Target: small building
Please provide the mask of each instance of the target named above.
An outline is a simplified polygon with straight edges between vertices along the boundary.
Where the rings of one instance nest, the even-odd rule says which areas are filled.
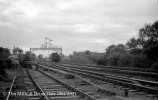
[[[23,50],[18,47],[15,47],[14,45],[13,54],[17,55],[18,54],[23,54]]]

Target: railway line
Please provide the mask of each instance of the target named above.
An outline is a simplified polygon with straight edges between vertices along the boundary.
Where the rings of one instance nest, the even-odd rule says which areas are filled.
[[[29,72],[32,76],[34,80],[35,81],[36,81],[37,86],[41,88],[42,94],[40,93],[41,96],[43,94],[45,96],[44,99],[41,100],[74,100],[72,99],[81,100],[86,100],[78,95],[75,95],[75,91],[73,91],[70,89],[68,89],[62,84],[53,77],[51,77],[47,74],[42,71],[30,70],[30,72]]]
[[[30,69],[24,70],[24,80],[26,88],[26,92],[25,95],[27,96],[27,100],[157,100],[158,98],[158,94],[157,96],[158,90],[157,83],[153,81],[154,82],[148,81],[148,82],[144,80],[134,79],[134,80],[127,78],[119,76],[110,75],[91,70],[80,68],[78,67],[66,66],[58,64],[54,64],[44,63],[40,64],[40,62],[36,68],[37,69]],[[16,80],[16,76],[12,83],[11,87],[9,91],[11,92],[14,85],[14,81]],[[11,100],[12,95],[8,95],[5,100]]]
[[[140,94],[147,94],[147,95],[152,97],[156,96],[157,97],[158,90],[157,87],[157,83],[155,82],[148,81],[135,79],[135,80],[130,79],[126,78],[127,79],[120,77],[119,78],[117,77],[105,75],[104,76],[101,74],[96,72],[84,70],[82,68],[82,70],[80,69],[67,67],[59,65],[54,65],[56,66],[52,66],[61,70],[63,70],[76,74],[76,73],[80,75],[84,75],[85,76],[90,77],[104,81],[109,82],[110,82],[117,85],[118,86],[124,86],[122,87],[128,90],[128,91],[132,91],[137,93]],[[137,84],[140,83],[142,84]],[[153,86],[154,84],[154,88]],[[142,82],[139,82],[140,81]]]
[[[72,65],[76,65],[90,67],[94,68],[98,68],[103,69],[101,68],[106,69],[106,68],[115,69],[126,70],[135,71],[146,72],[157,73],[158,73],[158,71],[156,70],[150,69],[152,68],[144,68],[146,69],[142,68],[134,68],[130,67],[132,68],[128,67],[129,68],[125,67],[121,67],[117,66],[118,67],[112,66],[108,66],[98,65],[86,64],[74,63],[70,63],[62,62],[61,64],[67,65],[65,64]]]
[[[26,90],[24,91],[17,91],[13,90],[13,87],[16,87],[16,79],[19,77],[14,77],[14,78],[10,87],[10,89],[7,96],[5,100],[20,100],[18,99],[27,100],[49,100],[47,96],[45,95],[41,95],[39,94],[44,94],[44,92],[38,84],[34,79],[31,74],[29,70],[24,69],[20,70],[23,72],[23,76],[24,82],[25,86],[24,84]],[[26,97],[22,99],[21,97]]]
[[[15,75],[10,86],[10,88],[6,97],[6,100],[10,100],[9,99],[11,95],[11,93],[13,86],[14,83],[16,78],[16,75]]]
[[[112,96],[115,95],[113,92],[109,92],[108,90],[102,89],[102,87],[98,86],[95,84],[90,82],[83,78],[79,77],[66,76],[59,74],[55,69],[50,72],[51,71],[41,69],[37,70],[33,69],[26,69],[28,70],[24,70],[24,79],[26,86],[26,92],[21,93],[22,94],[24,93],[25,96],[27,96],[27,100],[122,100],[117,97]],[[12,100],[11,95],[8,95],[6,100]],[[66,74],[67,72],[62,71],[62,73],[64,73]],[[11,86],[15,85],[14,84],[14,82],[13,82]],[[12,91],[12,88],[9,90]],[[101,92],[97,92],[100,90]],[[104,91],[106,91],[107,92],[102,92]],[[18,93],[19,95],[20,93],[20,92]],[[125,98],[124,100],[126,100]]]
[[[97,72],[99,71],[92,70],[85,68],[85,69],[78,67],[72,67],[68,66],[70,67],[66,66],[67,67],[73,70],[77,71],[81,71],[85,73],[90,73],[91,74],[100,76],[114,79],[120,80],[126,82],[134,83],[146,85],[153,86],[154,88],[158,88],[158,82],[145,80],[133,78],[125,77],[116,75],[108,74],[101,72]]]
[[[134,83],[141,85],[141,84],[145,86],[146,84],[147,88],[149,86],[151,86],[155,88],[153,89],[158,88],[158,82],[156,81],[142,80],[144,79],[131,78],[123,76],[120,76],[112,74],[108,74],[104,72],[104,73],[99,71],[95,69],[90,69],[85,67],[85,68],[78,66],[80,67],[72,66],[66,66],[64,67],[64,65],[59,64],[55,66],[63,66],[65,69],[65,67],[68,68],[72,69],[79,72],[80,71],[87,73],[88,73],[101,76],[104,77],[115,79],[127,82]]]
[[[112,73],[121,74],[126,75],[124,74],[131,76],[142,76],[151,77],[157,79],[158,75],[158,72],[150,69],[146,69],[134,68],[117,67],[102,66],[94,65],[89,65],[77,64],[71,63],[73,64],[63,63],[61,64],[59,65],[61,65],[69,67],[71,66],[72,67],[79,67],[85,69],[93,70],[101,72],[108,72]]]
[[[75,91],[76,91],[76,94],[78,94],[86,98],[83,99],[85,100],[123,100],[117,97],[115,97],[115,93],[102,87],[95,84],[79,76],[73,75],[69,73],[64,71],[51,68],[46,68],[46,67],[43,69],[49,72],[44,74],[58,78],[63,85],[64,83],[66,87],[71,88]],[[78,99],[73,99],[76,100]],[[103,82],[102,84],[104,84]],[[64,98],[63,100],[65,100]],[[126,100],[125,98],[124,100]],[[49,71],[50,70],[52,71]]]

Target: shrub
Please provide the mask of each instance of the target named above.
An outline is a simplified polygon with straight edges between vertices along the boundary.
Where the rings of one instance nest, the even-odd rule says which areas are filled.
[[[142,49],[138,49],[137,48],[130,50],[130,53],[134,55],[137,55],[142,54],[143,50],[142,52]]]
[[[61,59],[60,55],[57,53],[52,53],[50,56],[50,60],[51,58],[53,62],[59,62]]]
[[[154,62],[151,66],[151,68],[158,71],[158,61],[156,62]]]
[[[120,65],[118,66],[123,66],[123,67],[127,66],[131,66],[131,62],[133,55],[132,55],[128,53],[124,54],[123,53],[120,57],[120,59],[118,64]]]
[[[118,64],[119,59],[120,61],[120,57],[122,53],[114,52],[116,53],[110,53],[107,58],[108,64],[113,66],[117,66]]]
[[[131,65],[136,67],[145,68],[149,67],[151,65],[151,61],[144,55],[140,54],[141,55],[134,55],[132,59],[132,64]]]
[[[72,62],[79,63],[90,64],[92,64],[95,63],[88,58],[84,56],[73,56],[71,59]]]
[[[97,60],[97,65],[107,65],[107,59],[106,59],[101,58]]]

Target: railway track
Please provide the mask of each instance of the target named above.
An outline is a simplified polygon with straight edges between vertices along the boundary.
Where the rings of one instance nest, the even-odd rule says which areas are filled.
[[[40,69],[37,71],[33,69],[29,69],[28,72],[28,74],[31,79],[35,85],[36,86],[36,90],[35,88],[32,88],[31,93],[33,93],[31,96],[29,96],[29,100],[40,100],[38,99],[47,100],[122,100],[119,98],[117,98],[113,96],[114,94],[101,91],[102,92],[98,92],[98,90],[105,90],[103,89],[98,89],[98,86],[89,82],[89,81],[82,79],[84,78],[78,77],[69,77],[68,79],[68,75],[66,78],[65,76],[58,73],[48,73],[50,72],[46,70],[44,71]],[[29,79],[27,83],[29,83],[30,80]],[[33,92],[38,92],[36,93]],[[29,88],[28,90],[30,90]],[[126,100],[125,98],[124,100]]]
[[[126,74],[132,76],[132,75],[137,76],[145,76],[155,78],[157,79],[158,75],[158,72],[156,71],[151,70],[147,69],[145,70],[138,68],[133,68],[135,69],[129,68],[119,67],[115,67],[101,66],[88,65],[78,64],[59,64],[61,65],[69,67],[69,66],[74,67],[79,67],[85,69],[95,70],[101,72],[107,72],[119,74],[124,74],[122,75]]]
[[[55,75],[51,73],[53,72],[54,73],[58,73],[57,77],[65,83],[71,85],[71,86],[76,88],[95,98],[97,100],[133,100],[133,97],[126,97],[118,95],[115,95],[117,94],[113,91],[109,89],[111,88],[107,88],[107,83],[102,81],[97,80],[94,78],[81,77],[77,75],[73,74],[71,74],[66,71],[61,70],[47,67],[42,65],[40,65],[44,71],[45,70],[52,74],[50,75],[56,76]],[[68,79],[68,80],[63,77],[66,77],[70,75],[74,75],[76,77],[73,79]],[[119,89],[115,88],[115,91],[119,92],[122,92],[123,95],[124,93],[125,92],[121,90],[119,91],[117,90]],[[138,99],[134,97],[134,100],[148,100],[148,99]],[[89,100],[94,100],[92,99],[91,99]],[[150,98],[149,100],[152,100]]]
[[[114,79],[126,82],[138,84],[147,85],[148,87],[148,85],[158,89],[158,82],[145,80],[133,78],[125,77],[116,75],[108,74],[101,72],[96,71],[87,69],[86,68],[84,69],[77,67],[76,68],[68,67],[69,68],[76,71],[81,72],[81,71],[85,73],[88,73],[100,76]]]
[[[9,99],[11,95],[11,93],[14,83],[15,83],[16,75],[15,75],[10,86],[10,88],[6,97],[6,100],[10,100]]]
[[[101,69],[108,69],[106,68],[115,69],[125,70],[136,71],[141,72],[145,72],[158,73],[158,71],[148,68],[143,69],[145,68],[134,68],[126,67],[122,67],[116,66],[118,67],[112,66],[108,66],[98,65],[86,64],[72,63],[60,63],[66,65],[66,64],[71,65],[77,65],[82,66],[86,67],[84,66],[89,67]]]
[[[83,70],[92,71],[98,73],[100,73],[100,75],[105,76],[103,75],[109,76],[113,76],[118,78],[119,75],[123,80],[123,78],[128,80],[131,79],[135,81],[138,81],[145,85],[147,83],[151,84],[149,85],[157,86],[158,84],[158,79],[157,81],[158,73],[145,72],[141,72],[126,70],[112,69],[108,68],[110,69],[100,68],[85,66],[71,65],[65,64],[67,65],[63,64],[58,64],[56,65],[64,66],[69,68],[73,68]],[[49,65],[48,63],[47,65]]]
[[[157,96],[158,90],[158,89],[156,89],[152,87],[145,85],[147,86],[143,85],[137,84],[131,82],[131,80],[127,80],[126,78],[126,81],[120,77],[120,78],[119,80],[117,76],[116,78],[112,76],[110,76],[106,77],[101,75],[98,73],[93,72],[85,70],[78,69],[68,68],[60,65],[60,66],[58,65],[57,67],[57,64],[55,68],[59,68],[57,69],[68,71],[72,73],[76,73],[80,75],[85,75],[83,76],[91,77],[101,80],[111,82],[118,85],[121,85],[128,88],[129,92],[131,90],[132,92],[131,88],[135,90],[132,90],[138,93],[138,94],[147,93],[149,95]],[[135,80],[133,81],[137,81],[139,80]],[[154,84],[156,83],[152,83],[150,84]],[[140,80],[143,81],[144,83],[144,80]],[[148,83],[150,83],[149,81]]]
[[[38,82],[39,81],[34,79],[36,78],[33,76],[32,76],[31,72],[32,71],[27,69],[25,72],[26,77],[25,75],[24,79],[25,83],[27,86],[26,87],[28,95],[28,100],[41,100],[41,99],[45,100],[49,100],[48,96],[46,95],[45,94],[45,90],[44,92],[43,87],[42,89]]]
[[[49,76],[45,73],[44,75],[44,72],[40,71],[33,70],[29,70],[29,72],[32,78],[36,83],[37,86],[40,87],[41,92],[42,90],[42,94],[40,92],[40,95],[45,95],[44,96],[42,100],[74,100],[72,99],[81,100],[85,100],[78,95],[75,95],[75,92],[68,89],[63,86],[64,85],[60,83],[59,85],[59,81],[58,81],[54,78],[50,76]]]
[[[40,70],[40,72],[41,72],[49,77],[53,78],[51,77],[53,76],[56,81],[61,84],[68,89],[76,93],[76,96],[77,94],[79,98],[72,98],[72,100],[122,100],[119,98],[113,97],[114,93],[108,91],[94,84],[93,84],[90,82],[80,77],[76,77],[71,75],[66,72],[63,72],[62,70],[62,74],[59,74],[57,70],[56,72],[54,68],[50,73],[48,70],[49,69],[43,69],[47,71],[45,71]],[[63,97],[63,99],[58,99],[61,100],[70,100],[71,98],[66,99],[66,97]],[[66,75],[61,75],[64,73]],[[104,90],[102,91],[98,92],[100,91],[98,90]],[[107,92],[102,92],[105,91]],[[53,70],[53,74],[52,72]]]
[[[18,76],[15,76],[10,87],[8,94],[5,100],[49,100],[47,96],[45,95],[39,95],[44,93],[40,86],[38,84],[34,79],[30,73],[30,71],[25,69],[20,69],[21,72],[19,73],[23,73],[21,75],[23,76],[19,76],[21,74],[17,74]],[[17,81],[19,77],[22,77],[24,81],[25,90],[16,90],[13,88],[18,88],[18,89],[21,87],[17,87]]]
[[[133,83],[141,85],[141,84],[145,86],[145,84],[148,88],[150,86],[154,88],[155,90],[155,88],[158,89],[158,82],[146,80],[133,78],[125,77],[111,74],[103,73],[104,72],[99,72],[95,69],[91,70],[91,69],[84,67],[86,68],[78,67],[68,66],[60,65],[61,64],[55,66],[64,66],[62,67],[66,68],[64,67],[72,69],[79,72],[82,71],[83,72],[92,74],[101,76],[114,79],[121,80],[121,81]]]

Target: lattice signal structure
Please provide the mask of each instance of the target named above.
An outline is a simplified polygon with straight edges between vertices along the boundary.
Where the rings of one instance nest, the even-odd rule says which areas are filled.
[[[60,55],[62,55],[62,47],[56,46],[55,46],[51,43],[54,41],[48,38],[45,38],[45,43],[43,44],[42,45],[40,48],[30,48],[31,53],[32,52],[42,50],[45,52],[46,51],[48,51],[48,55],[51,55],[49,54],[51,50],[52,51],[53,51],[59,54]]]

